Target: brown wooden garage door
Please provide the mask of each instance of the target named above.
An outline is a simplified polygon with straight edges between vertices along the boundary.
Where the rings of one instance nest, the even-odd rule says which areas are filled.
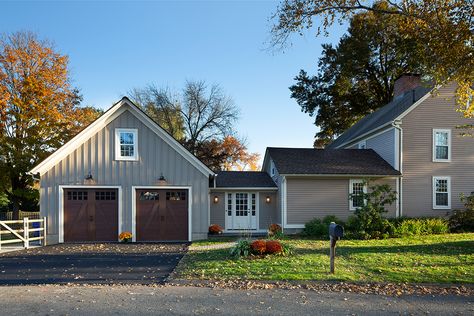
[[[188,190],[141,189],[136,191],[136,241],[188,241]]]
[[[64,189],[64,242],[99,241],[117,241],[118,235],[118,190],[114,189],[90,189],[79,188],[75,189]]]

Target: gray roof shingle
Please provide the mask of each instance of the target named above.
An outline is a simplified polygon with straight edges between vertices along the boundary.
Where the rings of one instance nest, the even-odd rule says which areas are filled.
[[[401,173],[396,170],[387,162],[371,149],[324,149],[302,148],[275,148],[271,147],[267,149],[269,155],[273,160],[277,169],[280,174],[322,175],[350,175],[397,176]]]
[[[239,187],[240,188],[268,188],[275,188],[276,186],[275,182],[272,179],[266,172],[248,171],[221,171],[217,173],[216,182],[216,187],[235,188]]]
[[[417,101],[425,95],[430,92],[432,88],[421,86],[413,90],[407,92],[403,95],[384,106],[378,110],[364,117],[347,130],[329,145],[325,148],[331,149],[336,148],[345,143],[349,142],[366,133],[376,129],[394,120],[413,105]]]

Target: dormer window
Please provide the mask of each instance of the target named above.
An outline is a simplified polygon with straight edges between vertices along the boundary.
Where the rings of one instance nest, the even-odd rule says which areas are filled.
[[[138,160],[138,146],[137,129],[124,129],[120,128],[115,130],[115,155],[116,160],[126,160],[133,161]]]
[[[433,162],[449,162],[451,159],[451,129],[433,129]]]

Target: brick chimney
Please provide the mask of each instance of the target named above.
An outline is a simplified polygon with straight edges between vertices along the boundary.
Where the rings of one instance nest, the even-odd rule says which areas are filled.
[[[421,86],[421,77],[419,74],[415,74],[407,73],[409,74],[404,74],[399,77],[395,80],[394,87],[394,99],[398,97],[403,95],[405,92],[413,90],[418,87]]]

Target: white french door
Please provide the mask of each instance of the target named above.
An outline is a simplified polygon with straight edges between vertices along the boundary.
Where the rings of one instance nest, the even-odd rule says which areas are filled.
[[[226,193],[226,201],[225,205],[226,209],[226,230],[257,230],[257,214],[258,208],[257,193],[241,192],[236,192],[234,193]]]

